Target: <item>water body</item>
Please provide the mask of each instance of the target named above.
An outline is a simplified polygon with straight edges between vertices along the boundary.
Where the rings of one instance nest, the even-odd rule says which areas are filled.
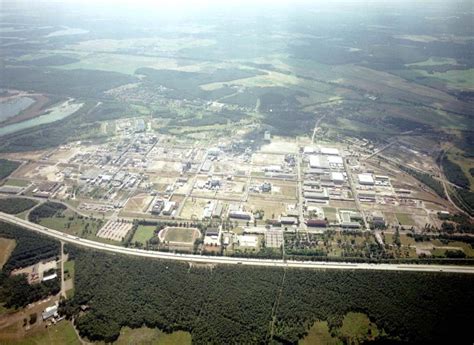
[[[17,131],[22,130],[36,126],[53,122],[63,119],[72,114],[78,110],[83,106],[83,103],[75,103],[71,100],[69,100],[55,107],[49,109],[45,114],[28,120],[13,124],[0,128],[0,136],[16,132]]]
[[[70,35],[84,34],[89,32],[88,30],[77,28],[71,28],[65,27],[65,29],[52,32],[45,36],[46,38],[53,37]]]
[[[18,97],[10,99],[0,102],[0,121],[3,121],[18,114],[32,105],[36,101],[32,98],[28,97]]]

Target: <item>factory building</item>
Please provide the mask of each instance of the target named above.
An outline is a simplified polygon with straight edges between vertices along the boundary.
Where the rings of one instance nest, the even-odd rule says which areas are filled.
[[[383,227],[386,225],[384,217],[381,211],[374,211],[372,214],[372,222],[374,226],[379,227]]]
[[[327,221],[322,219],[309,219],[306,221],[306,225],[309,227],[327,228]]]
[[[311,155],[309,158],[309,166],[310,168],[323,169],[329,169],[330,167],[328,160],[326,156],[318,155]]]
[[[321,147],[320,149],[320,153],[324,155],[330,155],[339,156],[339,154],[340,154],[338,149],[334,148]]]
[[[335,184],[340,184],[344,183],[345,179],[343,173],[339,172],[331,172],[331,173],[330,177],[332,182]]]
[[[251,220],[252,218],[252,214],[249,212],[242,211],[238,210],[232,210],[234,211],[229,211],[229,218],[245,220]]]
[[[315,190],[310,192],[306,192],[306,191],[303,193],[305,198],[308,199],[328,200],[329,200],[329,195],[327,189],[323,188],[319,190]]]
[[[359,184],[364,185],[374,185],[375,182],[373,177],[372,174],[365,173],[363,174],[358,174],[358,180]]]

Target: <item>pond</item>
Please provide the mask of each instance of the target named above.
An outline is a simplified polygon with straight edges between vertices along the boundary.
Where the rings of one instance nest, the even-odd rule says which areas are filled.
[[[57,121],[63,119],[79,110],[83,105],[83,103],[74,103],[73,100],[68,100],[57,106],[48,109],[44,114],[28,120],[13,124],[5,126],[0,128],[0,136],[12,133],[39,125],[45,124]]]

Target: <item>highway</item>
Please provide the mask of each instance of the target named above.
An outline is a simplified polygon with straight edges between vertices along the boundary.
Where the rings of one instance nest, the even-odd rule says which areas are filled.
[[[59,240],[79,246],[102,251],[133,256],[189,262],[213,264],[226,264],[269,267],[304,268],[319,269],[339,269],[362,270],[406,271],[423,272],[446,272],[474,274],[474,267],[446,265],[420,265],[398,264],[375,264],[361,263],[290,261],[263,259],[253,259],[229,257],[202,256],[198,255],[151,251],[132,248],[127,248],[119,246],[101,243],[66,234],[16,217],[2,212],[0,212],[0,220],[34,231]]]

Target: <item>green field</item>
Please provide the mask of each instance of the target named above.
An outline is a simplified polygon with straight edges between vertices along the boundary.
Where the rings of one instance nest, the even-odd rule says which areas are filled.
[[[335,222],[338,220],[337,217],[337,211],[335,208],[329,207],[323,207],[323,208],[325,219],[326,217],[329,222]]]
[[[396,217],[398,221],[401,225],[412,226],[416,225],[413,219],[410,215],[411,214],[400,213],[396,213]]]
[[[71,323],[71,322],[65,320],[60,322],[56,325],[45,329],[40,332],[30,336],[26,336],[25,338],[18,340],[3,340],[1,344],[4,345],[76,345],[80,345],[81,343],[77,336]]]
[[[174,228],[170,227],[163,230],[161,231],[167,231],[164,235],[164,239],[165,241],[176,242],[181,242],[188,243],[192,244],[194,242],[195,234],[197,230],[196,229],[184,228]]]
[[[2,304],[0,304],[0,315],[1,315],[10,311],[14,311],[14,309],[7,308]]]
[[[15,240],[3,238],[0,238],[0,269],[2,268],[5,263],[6,263],[15,247],[16,243]]]
[[[143,245],[150,239],[154,236],[154,231],[156,230],[156,226],[149,226],[139,225],[132,239],[132,243],[139,242],[141,242]]]
[[[74,279],[75,273],[75,262],[73,261],[68,261],[64,263],[64,268],[65,280],[70,279]]]
[[[2,179],[8,176],[20,166],[20,163],[15,161],[11,161],[6,159],[0,159],[0,179]]]
[[[319,321],[315,322],[308,332],[306,337],[299,341],[299,345],[328,345],[351,344],[361,344],[374,339],[378,337],[381,334],[376,325],[372,323],[366,315],[362,313],[348,312],[342,321],[342,327],[333,330],[332,334],[327,322],[328,321]]]
[[[3,184],[10,186],[25,187],[29,185],[31,183],[28,181],[17,179],[10,178]]]
[[[132,329],[128,327],[126,327],[121,330],[119,339],[113,344],[120,345],[137,345],[141,344],[156,345],[184,345],[191,344],[191,337],[190,333],[182,331],[178,331],[168,334],[163,332],[158,329],[152,329],[145,327],[140,328],[136,329]]]
[[[370,322],[369,318],[364,313],[358,313],[350,312],[344,317],[342,326],[339,330],[338,335],[339,333],[340,338],[344,339],[344,342],[348,344],[359,344],[363,343],[368,340],[371,340],[377,337],[380,333],[376,325]]]
[[[435,72],[431,74],[426,71],[422,70],[416,70],[421,74],[426,77],[433,77],[445,81],[449,86],[461,89],[466,89],[464,88],[470,89],[474,88],[474,69],[468,69],[466,70],[451,70],[444,72]]]
[[[307,336],[298,342],[299,345],[341,345],[344,343],[340,339],[331,336],[327,321],[319,321],[314,323],[314,324],[308,332]]]
[[[45,218],[41,218],[39,224],[57,230],[64,232],[68,234],[79,236],[86,238],[95,238],[96,231],[101,227],[100,221],[90,219],[86,219],[86,217],[80,218],[78,214],[68,209],[52,217]]]

